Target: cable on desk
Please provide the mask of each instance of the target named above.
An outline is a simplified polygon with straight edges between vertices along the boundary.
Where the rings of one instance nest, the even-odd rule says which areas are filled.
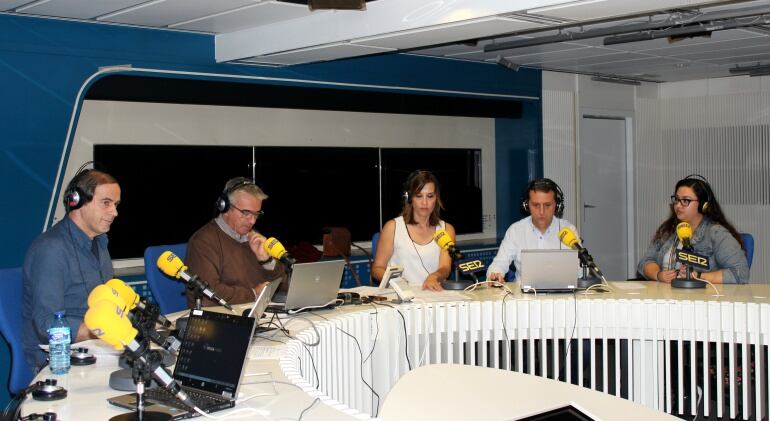
[[[225,415],[216,416],[209,414],[195,406],[195,411],[202,416],[209,419],[220,420],[234,418],[254,417],[254,415],[258,415],[265,419],[269,420],[266,416],[270,412],[262,409],[248,407],[235,409],[227,414]],[[248,414],[241,415],[241,413],[245,413],[248,412]]]
[[[340,304],[344,303],[344,300],[336,298],[324,304],[315,306],[310,306],[304,307],[294,310],[289,310],[286,314],[293,315],[294,315],[303,311],[313,309],[320,309],[328,307],[329,305],[336,304],[340,305]]]
[[[376,343],[378,338],[379,332],[379,328],[378,311],[376,307],[373,303],[368,303],[371,305],[375,312],[375,325],[376,329],[374,339],[372,344],[372,348],[367,356],[363,361],[364,363],[370,359],[376,347]]]

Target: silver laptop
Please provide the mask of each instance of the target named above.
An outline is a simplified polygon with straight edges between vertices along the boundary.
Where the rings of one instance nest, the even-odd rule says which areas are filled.
[[[345,260],[330,260],[317,262],[294,264],[286,295],[276,293],[268,310],[295,310],[310,307],[317,308],[328,304],[336,298],[341,284]]]
[[[577,276],[579,272],[579,260],[576,250],[552,250],[526,249],[521,251],[520,285],[523,292],[569,292],[577,289]]]
[[[234,406],[243,373],[247,354],[255,326],[255,319],[238,315],[198,310],[192,310],[178,354],[173,377],[189,395],[200,409],[207,413],[224,410]],[[145,410],[170,414],[173,420],[198,416],[195,411],[185,405],[163,387],[145,390]],[[111,404],[128,409],[136,409],[136,393],[130,393],[107,399]]]

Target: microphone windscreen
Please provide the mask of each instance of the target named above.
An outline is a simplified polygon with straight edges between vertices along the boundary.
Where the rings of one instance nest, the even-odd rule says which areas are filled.
[[[273,237],[269,237],[263,244],[263,248],[268,252],[268,254],[272,257],[279,260],[284,257],[287,253],[285,248],[280,241]]]
[[[686,222],[680,222],[676,227],[676,232],[678,237],[680,241],[684,242],[685,240],[689,240],[692,238],[693,234],[692,228],[690,224]]]
[[[168,276],[173,277],[179,279],[181,271],[186,270],[184,264],[180,258],[170,251],[164,251],[159,257],[156,262],[158,267],[162,272]]]
[[[446,230],[438,230],[434,235],[434,240],[442,249],[447,250],[451,247],[455,245],[450,236]]]
[[[84,323],[89,330],[100,339],[112,346],[117,350],[123,350],[125,345],[133,341],[138,333],[125,316],[122,308],[107,300],[101,300],[93,304],[86,313],[84,319]]]
[[[128,285],[120,279],[115,278],[108,280],[105,284],[115,290],[128,307],[128,310],[131,310],[135,308],[140,299],[139,295]]]
[[[562,242],[562,243],[566,245],[570,248],[575,248],[576,246],[580,246],[579,240],[578,240],[576,235],[573,230],[568,227],[563,227],[559,232],[559,238]]]
[[[117,290],[106,284],[100,284],[95,287],[88,296],[87,303],[89,307],[100,301],[109,301],[120,307],[121,309],[126,307],[126,303],[120,296]]]

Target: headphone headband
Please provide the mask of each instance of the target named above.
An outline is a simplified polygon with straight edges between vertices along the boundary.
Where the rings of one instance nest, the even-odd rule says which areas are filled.
[[[555,217],[562,218],[565,206],[564,199],[564,194],[559,185],[549,178],[541,178],[532,180],[529,182],[523,194],[521,205],[522,212],[530,215],[529,202],[529,191],[540,191],[545,190],[554,192],[556,207],[554,213]]]
[[[707,179],[703,176],[697,173],[693,173],[686,176],[682,181],[692,180],[700,184],[703,189],[706,193],[706,201],[701,202],[700,200],[698,203],[698,212],[702,214],[709,212],[712,203],[714,199],[713,191]]]
[[[75,174],[68,184],[63,197],[63,203],[66,213],[80,208],[93,199],[93,192],[88,192],[86,188],[82,184],[86,178],[93,170],[93,168],[85,168],[89,165],[93,165],[93,161],[87,161],[79,167]]]
[[[250,185],[255,185],[254,181],[246,177],[239,177],[230,180],[226,183],[225,188],[217,199],[215,203],[216,208],[219,213],[223,213],[228,211],[231,205],[229,195],[245,186]],[[230,186],[226,186],[232,182],[234,183]]]

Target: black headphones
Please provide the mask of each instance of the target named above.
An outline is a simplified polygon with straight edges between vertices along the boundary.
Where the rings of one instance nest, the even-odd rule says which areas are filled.
[[[239,177],[232,180],[232,185],[229,187],[225,186],[225,188],[216,200],[215,205],[216,210],[220,213],[224,213],[228,211],[231,205],[229,198],[229,195],[241,188],[248,185],[255,185],[254,181],[248,178],[244,177]],[[226,183],[230,185],[230,182]]]
[[[710,210],[710,206],[714,196],[713,191],[707,179],[703,176],[699,174],[691,174],[686,176],[683,180],[692,180],[701,185],[702,189],[706,192],[706,201],[698,201],[698,212],[702,214],[707,214]]]
[[[67,389],[57,385],[57,380],[49,378],[44,381],[37,381],[31,391],[32,396],[35,400],[44,401],[50,401],[62,399],[67,397]]]
[[[548,178],[543,178],[539,179],[536,179],[529,182],[523,194],[521,205],[522,212],[526,214],[530,214],[529,203],[529,191],[553,191],[555,194],[556,209],[555,207],[554,215],[559,218],[562,218],[564,210],[564,194],[560,187],[552,180]]]
[[[83,185],[89,174],[91,173],[92,169],[85,169],[86,166],[94,162],[90,161],[83,164],[78,170],[67,186],[63,198],[63,204],[67,213],[80,208],[89,202],[93,199],[93,191],[89,192],[86,186]]]

